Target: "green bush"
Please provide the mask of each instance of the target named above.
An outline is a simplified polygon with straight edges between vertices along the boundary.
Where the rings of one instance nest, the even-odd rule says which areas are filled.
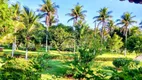
[[[48,65],[48,60],[50,57],[48,53],[44,53],[44,54],[38,56],[38,57],[33,59],[34,63],[39,65],[35,66],[39,68],[42,70],[48,69],[46,68],[50,65]]]
[[[124,67],[126,65],[130,63],[130,61],[133,61],[131,59],[121,58],[117,58],[113,61],[113,65],[118,68],[120,67]]]
[[[0,79],[3,80],[39,80],[40,78],[40,74],[38,73],[38,69],[40,69],[36,66],[39,64],[34,64],[34,62],[29,60],[22,59],[18,58],[20,59],[12,59],[7,61],[2,67],[0,74]]]
[[[134,50],[138,52],[142,52],[142,35],[134,35],[130,37],[129,36],[127,44],[128,48],[128,50],[133,51]]]
[[[70,75],[73,75],[73,77],[80,80],[80,79],[84,80],[85,79],[90,80],[91,79],[98,78],[99,80],[99,77],[95,75],[93,70],[91,68],[91,64],[94,59],[96,55],[93,50],[81,48],[80,50],[79,48],[79,53],[76,54],[74,58],[74,60],[71,65],[72,69],[72,70],[67,72],[69,76]]]

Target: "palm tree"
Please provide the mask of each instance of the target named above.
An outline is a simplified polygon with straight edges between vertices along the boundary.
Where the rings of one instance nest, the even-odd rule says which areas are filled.
[[[101,24],[102,24],[101,35],[101,44],[103,44],[104,38],[104,33],[107,21],[109,21],[109,19],[113,16],[109,15],[113,12],[112,11],[108,11],[108,8],[105,7],[103,8],[98,11],[99,15],[100,16],[96,16],[92,18],[96,20],[93,22],[98,21],[98,26],[97,27]]]
[[[44,13],[41,15],[46,16],[46,19],[45,24],[47,25],[46,29],[47,27],[46,32],[47,32],[46,37],[46,53],[48,49],[48,27],[52,26],[52,17],[57,15],[57,8],[59,8],[59,6],[54,3],[53,4],[51,0],[43,0],[43,4],[39,6],[41,7],[40,10],[40,11]]]
[[[121,16],[121,19],[118,19],[117,22],[118,22],[117,25],[122,25],[122,27],[121,32],[122,30],[125,37],[125,51],[124,55],[126,56],[127,48],[127,39],[128,27],[134,23],[136,23],[136,21],[132,19],[136,16],[132,16],[132,13],[126,12]]]
[[[36,25],[37,21],[39,18],[37,15],[34,15],[36,14],[27,7],[24,7],[23,13],[21,14],[23,23],[24,23],[25,27],[26,28],[22,31],[25,33],[25,40],[26,50],[26,54],[25,59],[28,59],[28,44],[33,31],[35,30],[33,29],[36,29],[35,23]]]
[[[13,4],[12,7],[13,9],[14,7],[13,15],[13,19],[12,17],[13,21],[14,29],[13,35],[14,37],[12,49],[12,58],[14,55],[14,53],[16,49],[16,32],[19,30],[23,29],[24,25],[19,21],[20,19],[20,7],[19,3],[15,3],[17,4]]]
[[[114,30],[115,26],[115,25],[113,20],[109,20],[108,24],[107,22],[108,31],[110,35],[111,37]]]
[[[74,26],[78,21],[80,18],[80,20],[84,20],[84,19],[86,15],[84,13],[88,12],[87,11],[82,9],[84,7],[82,6],[78,3],[77,4],[72,10],[71,8],[71,13],[67,13],[66,15],[71,17],[68,21],[68,22],[73,21]]]
[[[84,7],[78,3],[77,4],[72,10],[71,8],[71,13],[67,13],[66,15],[71,17],[67,22],[73,21],[74,28],[76,26],[78,21],[80,20],[84,20],[84,19],[86,15],[84,14],[88,11],[81,9]],[[75,32],[74,35],[74,54],[76,50],[75,47],[76,47],[75,44],[76,46],[76,42],[77,40],[75,38]]]

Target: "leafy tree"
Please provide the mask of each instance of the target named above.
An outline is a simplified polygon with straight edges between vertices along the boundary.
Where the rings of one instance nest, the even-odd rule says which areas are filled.
[[[109,37],[108,42],[108,46],[111,51],[118,51],[123,45],[122,38],[115,33],[112,37],[113,38]]]
[[[136,26],[133,26],[131,29],[130,27],[129,34],[128,38],[133,35],[139,35],[141,32],[140,28]]]
[[[81,20],[79,20],[74,27],[75,27],[75,31],[74,29],[75,35],[75,39],[77,40],[75,40],[78,47],[82,45],[81,39],[83,38],[86,33],[87,35],[87,31],[89,27],[88,24],[85,24],[87,23]]]
[[[43,12],[42,16],[46,16],[45,24],[47,25],[46,29],[47,27],[46,31],[47,29],[46,34],[46,53],[48,49],[47,50],[48,46],[48,27],[52,26],[52,24],[56,22],[56,20],[54,16],[58,15],[57,14],[57,8],[59,8],[59,6],[54,3],[53,4],[51,0],[42,0],[43,2],[42,6],[41,4],[40,7],[41,5],[40,11]]]
[[[117,22],[118,22],[117,25],[122,25],[122,27],[121,32],[122,30],[125,36],[125,51],[124,55],[126,56],[127,48],[127,39],[128,31],[128,27],[134,23],[136,23],[136,21],[132,19],[136,16],[132,16],[132,14],[127,12],[125,13],[121,16],[121,19],[118,19]]]
[[[39,27],[33,32],[33,36],[31,38],[32,41],[35,46],[34,48],[35,48],[36,51],[42,44],[42,41],[46,41],[44,40],[43,40],[46,35],[45,31],[46,29],[46,28],[42,23],[38,23],[35,25]]]
[[[134,50],[138,52],[141,52],[142,50],[142,35],[134,35],[128,38],[128,40],[127,47],[128,45],[128,50],[133,51]]]
[[[6,35],[10,33],[13,29],[12,20],[12,16],[13,14],[11,10],[8,5],[8,1],[6,0],[0,0],[0,39],[1,39]]]
[[[24,7],[23,12],[21,15],[22,17],[22,21],[24,24],[25,25],[25,29],[23,30],[25,37],[26,53],[25,59],[28,59],[28,50],[30,37],[33,35],[33,31],[38,27],[34,25],[38,22],[36,21],[40,18],[36,15],[34,15],[36,14],[27,7]]]
[[[103,44],[104,40],[104,35],[106,24],[108,21],[112,16],[110,15],[112,12],[113,11],[108,11],[108,8],[105,7],[103,8],[102,9],[98,11],[99,15],[100,16],[96,16],[92,19],[96,19],[94,20],[99,22],[98,25],[98,27],[101,23],[102,24],[101,35],[101,44]]]
[[[57,49],[60,53],[60,50],[64,50],[68,45],[71,45],[69,43],[71,39],[72,35],[69,31],[69,28],[72,28],[67,26],[60,24],[59,25],[50,27],[49,30],[49,31],[51,38],[51,43],[56,49],[57,47]]]

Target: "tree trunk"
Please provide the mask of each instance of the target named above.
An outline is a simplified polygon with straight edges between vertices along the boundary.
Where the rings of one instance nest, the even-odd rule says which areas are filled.
[[[14,48],[15,44],[14,46],[15,43],[13,41],[12,48],[12,53],[11,55],[13,58],[14,54]]]
[[[16,43],[14,41],[12,47],[12,52],[11,56],[14,57],[14,53],[16,49]]]
[[[127,26],[126,28],[125,39],[125,47],[124,56],[126,56],[127,52]]]
[[[46,34],[46,53],[48,50],[48,34]]]
[[[26,46],[26,54],[25,59],[28,60],[28,48]]]
[[[12,47],[12,52],[11,56],[14,57],[14,53],[16,49],[16,37],[15,35],[14,41]]]
[[[27,37],[26,44],[26,52],[25,59],[28,60],[28,41],[29,39]]]
[[[102,51],[104,40],[104,34],[103,36],[104,28],[104,23],[103,21],[102,25],[101,38],[101,51]]]
[[[95,23],[95,36],[96,38],[97,31],[96,20]]]

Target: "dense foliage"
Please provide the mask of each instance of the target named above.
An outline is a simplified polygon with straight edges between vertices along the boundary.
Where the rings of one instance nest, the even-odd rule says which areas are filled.
[[[35,80],[39,80],[40,78],[40,73],[39,75],[38,70],[39,68],[35,65],[39,65],[38,64],[34,64],[32,61],[28,61],[23,59],[18,58],[20,59],[13,59],[6,61],[4,65],[3,65],[1,70],[0,77],[1,80],[9,79],[20,80],[18,79],[23,80],[32,80],[30,79]]]
[[[0,52],[0,79],[3,80],[40,80],[43,75],[40,74],[44,74],[51,70],[50,74],[56,75],[55,73],[61,72],[65,77],[69,77],[81,80],[101,80],[105,79],[112,80],[142,80],[142,68],[140,62],[132,59],[126,58],[118,58],[117,54],[124,53],[125,56],[128,56],[125,54],[130,52],[137,53],[142,53],[142,22],[138,25],[135,20],[135,16],[128,12],[124,12],[120,18],[116,22],[112,18],[111,11],[106,7],[102,8],[98,11],[98,15],[95,15],[94,20],[95,25],[93,30],[89,25],[86,19],[86,15],[87,11],[83,9],[84,7],[78,3],[72,8],[70,13],[65,15],[72,17],[66,22],[74,21],[72,25],[68,26],[62,23],[57,23],[59,22],[58,17],[58,11],[59,5],[55,4],[50,0],[41,0],[44,2],[39,7],[38,11],[36,12],[26,6],[22,7],[19,3],[9,3],[10,0],[0,0],[0,50],[4,52]],[[104,66],[98,67],[96,61],[100,63],[104,61],[108,61],[112,62],[112,66],[107,66],[108,64]],[[116,54],[116,57],[110,57],[106,56],[102,58],[96,57],[104,54],[105,53],[111,53]],[[51,53],[53,49],[58,51],[57,55],[55,52]],[[55,66],[56,62],[53,61],[58,61],[58,65]],[[29,54],[29,51],[34,51],[33,53]],[[5,48],[12,49],[6,51]],[[41,21],[44,17],[45,21]],[[11,55],[7,52],[11,51]],[[52,68],[56,68],[53,71]],[[24,52],[20,50],[26,51]],[[66,66],[62,65],[66,64]],[[67,52],[67,54],[64,53]]]

